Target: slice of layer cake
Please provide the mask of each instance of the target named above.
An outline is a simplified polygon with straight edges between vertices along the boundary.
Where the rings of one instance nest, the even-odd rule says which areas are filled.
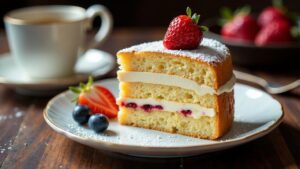
[[[215,139],[225,134],[230,128],[233,121],[234,111],[234,104],[233,89],[235,78],[233,74],[231,56],[227,47],[216,40],[208,39],[204,38],[200,45],[195,50],[170,50],[165,48],[162,41],[146,43],[130,47],[117,52],[118,60],[121,69],[118,73],[118,78],[120,82],[120,97],[117,101],[120,107],[118,118],[120,124],[140,127],[180,134],[201,138]]]

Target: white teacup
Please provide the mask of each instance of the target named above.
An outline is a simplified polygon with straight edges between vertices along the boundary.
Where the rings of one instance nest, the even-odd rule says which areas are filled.
[[[109,34],[112,28],[113,20],[109,11],[103,5],[93,5],[86,10],[83,8],[75,6],[59,5],[52,5],[48,6],[40,6],[30,7],[14,10],[5,15],[4,19],[6,29],[8,36],[9,44],[14,61],[19,65],[21,69],[25,71],[29,77],[36,78],[55,78],[68,76],[74,74],[74,69],[78,56],[82,55],[87,49],[95,47],[101,44]],[[92,26],[93,21],[96,16],[101,16],[101,26],[91,42],[86,43],[86,30]]]

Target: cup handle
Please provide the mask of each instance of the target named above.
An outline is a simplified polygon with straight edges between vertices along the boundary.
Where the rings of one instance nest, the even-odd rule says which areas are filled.
[[[85,49],[87,50],[87,49],[99,47],[99,45],[101,45],[111,32],[113,24],[113,20],[112,16],[110,12],[105,6],[96,4],[98,5],[93,5],[89,7],[86,11],[86,15],[88,20],[88,27],[92,27],[93,22],[95,18],[95,17],[99,16],[101,19],[101,25],[99,29],[92,40],[87,45]]]

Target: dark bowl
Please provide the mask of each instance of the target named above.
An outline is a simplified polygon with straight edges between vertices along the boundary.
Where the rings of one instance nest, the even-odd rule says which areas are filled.
[[[211,38],[218,40],[227,45],[231,52],[234,64],[242,66],[259,67],[263,67],[270,66],[274,67],[281,66],[287,67],[292,66],[297,66],[300,68],[300,53],[300,43],[282,44],[279,45],[257,46],[253,43],[247,43],[224,39],[219,34],[221,28],[216,24],[216,19],[207,20],[205,23],[210,29],[210,31],[205,33],[205,36]]]

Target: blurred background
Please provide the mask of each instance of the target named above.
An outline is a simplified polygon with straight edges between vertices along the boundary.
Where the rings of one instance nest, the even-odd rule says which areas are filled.
[[[201,0],[120,0],[72,0],[10,0],[6,1],[4,0],[0,2],[0,14],[2,18],[5,13],[13,9],[28,6],[37,5],[60,4],[77,5],[86,8],[93,4],[99,3],[104,5],[108,7],[111,11],[113,15],[115,22],[114,26],[118,28],[119,27],[167,27],[171,19],[179,14],[184,14],[186,6],[192,7],[193,11],[196,11],[203,15],[201,20],[219,15],[219,11],[220,7],[224,6],[228,6],[232,8],[236,8],[248,4],[252,6],[252,12],[261,11],[265,7],[271,4],[271,0]],[[284,4],[291,10],[296,11],[300,11],[300,0],[283,0]],[[3,29],[3,22],[1,22],[1,26]]]
[[[109,37],[111,43],[106,43],[100,47],[111,53],[117,52],[120,48],[147,41],[162,39],[165,32],[171,20],[176,16],[181,14],[185,14],[185,10],[187,6],[191,7],[193,11],[201,14],[200,22],[205,25],[210,27],[210,32],[205,35],[211,38],[219,40],[226,44],[230,48],[233,58],[234,65],[248,66],[256,68],[259,66],[269,69],[269,66],[282,70],[278,66],[282,67],[282,62],[286,61],[287,57],[291,57],[292,62],[286,62],[285,67],[293,66],[300,71],[298,62],[300,59],[298,55],[300,52],[300,19],[298,22],[298,40],[288,44],[280,43],[276,46],[263,46],[259,47],[255,45],[253,41],[250,43],[241,43],[238,41],[226,41],[219,35],[221,26],[217,26],[217,18],[220,18],[220,9],[225,6],[234,9],[247,5],[251,6],[251,14],[256,17],[267,7],[272,5],[272,0],[184,0],[98,0],[13,0],[7,1],[0,1],[0,14],[2,18],[9,11],[15,9],[29,6],[46,5],[74,5],[86,8],[94,4],[102,4],[108,7],[112,14],[114,19],[114,27],[113,36]],[[293,12],[300,13],[300,0],[281,0],[286,9]],[[99,18],[94,21],[94,26],[97,27],[101,24]],[[0,24],[0,29],[3,30],[4,26],[3,21]],[[128,41],[122,41],[126,39]],[[114,45],[110,45],[112,42]]]

